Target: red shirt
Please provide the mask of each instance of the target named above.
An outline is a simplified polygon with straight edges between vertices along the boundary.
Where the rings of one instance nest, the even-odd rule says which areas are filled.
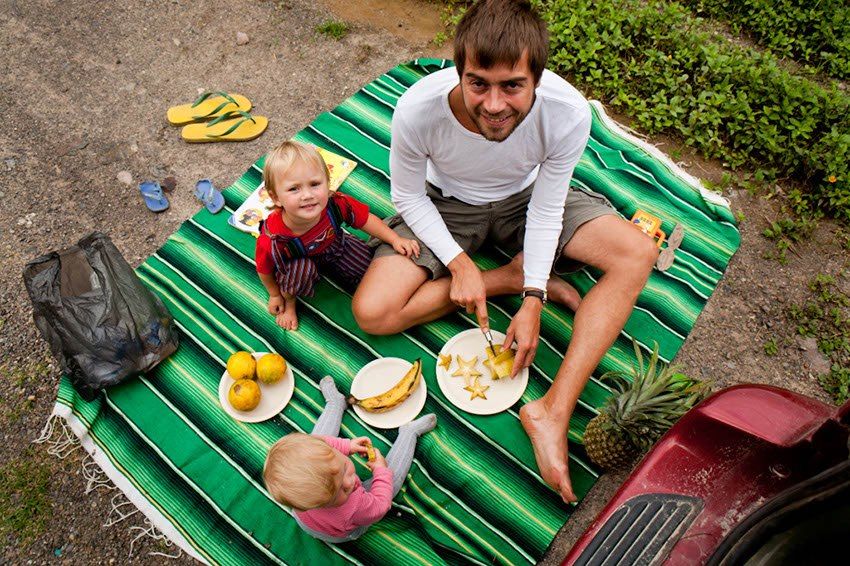
[[[306,256],[314,256],[323,253],[339,235],[331,222],[329,208],[331,198],[342,216],[342,220],[347,224],[355,228],[361,228],[367,221],[369,214],[369,206],[348,195],[338,192],[334,192],[330,194],[329,204],[322,212],[317,224],[299,236],[295,235],[284,222],[281,209],[275,209],[265,220],[256,244],[255,255],[256,269],[259,274],[273,274],[275,265],[272,255],[272,240],[265,232],[280,236],[297,243],[298,249],[303,249]]]

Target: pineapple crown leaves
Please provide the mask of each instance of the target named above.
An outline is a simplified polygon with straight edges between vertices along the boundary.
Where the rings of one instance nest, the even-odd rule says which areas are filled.
[[[637,342],[633,340],[636,363],[631,372],[609,372],[603,375],[602,379],[611,381],[617,393],[608,400],[602,410],[609,415],[611,427],[622,429],[633,443],[642,449],[647,449],[686,412],[706,396],[710,390],[709,384],[688,377],[680,371],[682,367],[659,362],[659,347],[656,341],[647,364]]]

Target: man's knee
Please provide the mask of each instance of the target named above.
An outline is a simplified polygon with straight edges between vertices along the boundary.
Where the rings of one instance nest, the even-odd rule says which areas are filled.
[[[386,326],[385,322],[389,313],[386,304],[381,301],[372,298],[355,295],[352,302],[352,309],[354,317],[359,327],[366,333],[379,335],[388,334],[391,332],[385,331]]]
[[[371,298],[358,297],[356,294],[352,303],[352,309],[355,320],[360,328],[365,332],[375,335],[389,335],[398,333],[406,329],[398,315],[398,309],[384,301],[381,297]]]
[[[632,276],[637,284],[642,288],[649,276],[656,262],[658,256],[659,250],[654,240],[635,230],[635,237],[631,239],[628,246],[621,252],[621,256],[618,265],[622,271]]]
[[[654,240],[634,228],[627,226],[625,230],[618,226],[619,236],[616,241],[610,242],[605,247],[607,251],[600,257],[598,268],[607,273],[616,272],[618,278],[632,278],[645,281],[655,264],[659,251]]]
[[[635,247],[635,251],[634,260],[648,272],[652,269],[656,262],[659,253],[659,249],[656,244],[655,240],[651,238],[639,238],[641,241],[640,245]]]

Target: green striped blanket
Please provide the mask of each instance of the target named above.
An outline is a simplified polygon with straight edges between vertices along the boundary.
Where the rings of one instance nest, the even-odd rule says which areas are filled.
[[[180,350],[148,375],[109,390],[93,403],[84,402],[63,378],[54,412],[64,417],[110,478],[168,536],[195,557],[213,563],[240,564],[276,563],[297,564],[365,563],[406,564],[477,563],[530,564],[540,558],[571,512],[539,478],[531,448],[517,417],[520,404],[541,396],[549,386],[571,336],[572,314],[552,304],[543,311],[541,343],[523,400],[504,414],[477,417],[458,410],[443,397],[435,380],[435,356],[447,339],[476,323],[464,314],[453,315],[394,336],[374,337],[359,331],[350,311],[351,296],[325,279],[299,309],[300,330],[284,333],[266,312],[266,294],[253,269],[254,238],[227,225],[227,212],[213,216],[202,209],[136,270],[139,276],[167,305],[182,332]],[[261,472],[267,447],[289,431],[309,431],[323,406],[318,379],[330,374],[344,391],[359,368],[382,355],[423,360],[429,395],[425,410],[438,414],[438,429],[422,438],[409,477],[387,516],[359,540],[335,546],[316,541],[300,531],[289,510],[274,502],[262,487]],[[671,270],[653,274],[621,336],[599,366],[597,373],[632,367],[632,336],[649,350],[655,340],[669,361],[681,346],[738,245],[739,236],[726,202],[707,192],[658,153],[624,133],[596,105],[590,142],[572,182],[605,194],[627,218],[639,207],[664,219],[663,229],[669,233],[676,221],[684,223],[687,235]],[[368,204],[379,217],[391,214],[388,163],[391,113],[399,96],[420,77],[452,63],[440,60],[419,60],[392,69],[328,113],[322,114],[296,137],[359,162],[342,189]],[[260,424],[244,424],[228,417],[219,406],[217,388],[228,354],[239,350],[280,352],[289,360],[297,382],[294,397],[279,417]],[[580,448],[583,428],[610,392],[596,377],[587,385],[571,424],[571,474],[578,495],[585,494],[598,476]],[[231,213],[261,182],[261,159],[224,193]],[[368,435],[384,453],[396,432],[372,429],[350,412],[343,421],[343,435]],[[504,330],[519,301],[515,296],[489,302],[493,328]],[[588,268],[569,279],[584,294],[600,275]],[[509,259],[497,249],[476,255],[479,265],[487,269]],[[357,463],[362,478],[369,470]]]

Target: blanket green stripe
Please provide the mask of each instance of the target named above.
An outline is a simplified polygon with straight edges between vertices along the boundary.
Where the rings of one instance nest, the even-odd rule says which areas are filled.
[[[176,319],[181,335],[181,348],[146,377],[116,387],[92,403],[83,402],[63,378],[57,403],[70,407],[103,454],[137,491],[129,494],[140,508],[155,508],[180,532],[187,544],[208,561],[222,564],[281,563],[522,564],[538,560],[570,513],[538,476],[531,447],[518,422],[519,404],[541,396],[550,385],[572,334],[573,314],[553,305],[545,308],[541,324],[541,343],[522,402],[502,414],[484,417],[466,414],[453,406],[441,393],[435,377],[435,357],[447,339],[476,324],[470,316],[458,313],[394,336],[374,337],[361,332],[351,316],[351,293],[323,277],[313,297],[300,302],[300,331],[283,333],[266,312],[266,294],[254,271],[254,238],[227,225],[227,214],[212,215],[203,210],[185,223],[136,273],[161,298]],[[421,440],[409,477],[387,516],[357,541],[336,545],[322,543],[302,534],[288,510],[272,500],[262,487],[262,465],[269,446],[288,431],[309,431],[323,406],[318,380],[331,374],[341,389],[348,389],[358,368],[383,355],[422,359],[428,394],[425,410],[437,413],[440,426]],[[625,217],[641,208],[662,217],[668,233],[675,222],[684,222],[687,235],[671,271],[653,274],[623,332],[604,359],[582,395],[571,424],[571,474],[577,493],[585,494],[597,478],[580,445],[584,427],[611,392],[597,377],[607,370],[629,369],[633,363],[632,336],[648,349],[658,340],[664,359],[671,359],[683,342],[738,245],[738,235],[729,209],[704,196],[674,169],[610,125],[595,109],[592,138],[574,176],[574,185],[604,193]],[[367,203],[378,216],[391,215],[388,160],[392,111],[400,95],[420,77],[452,63],[440,60],[421,60],[396,67],[305,128],[296,137],[353,159],[359,163],[341,189]],[[219,407],[218,384],[228,356],[237,349],[280,352],[288,359],[296,380],[295,395],[279,417],[259,424],[244,424],[228,417]],[[262,182],[262,158],[223,193],[230,213]],[[342,436],[368,435],[385,452],[397,433],[371,428],[351,411],[344,416]],[[492,325],[503,331],[519,304],[514,296],[489,301]],[[488,248],[475,256],[478,265],[488,269],[509,260],[501,250]],[[587,268],[568,278],[583,294],[598,280],[600,273]],[[357,473],[368,478],[366,465],[356,462]]]
[[[284,336],[299,341],[295,344],[289,343],[285,345],[270,344],[280,351],[295,352],[288,356],[296,367],[303,354],[306,359],[304,364],[318,374],[329,373],[338,377],[337,372],[344,373],[343,382],[347,387],[355,370],[372,359],[377,351],[381,355],[411,355],[411,345],[394,341],[384,341],[386,348],[381,348],[384,344],[376,340],[373,348],[367,348],[362,344],[351,341],[326,344],[323,338],[331,332],[329,317],[335,315],[338,333],[344,328],[355,328],[354,322],[350,318],[350,305],[348,297],[344,297],[345,303],[341,308],[334,304],[340,300],[341,292],[325,293],[322,283],[319,290],[320,295],[304,302],[307,308],[302,309],[302,331]],[[229,282],[221,274],[216,280],[213,292],[220,294],[219,300],[223,304],[230,304],[235,299],[261,296],[262,288],[253,272],[253,266],[242,260],[247,269],[248,281],[238,280],[234,282],[232,290],[227,289]],[[203,240],[196,246],[175,237],[182,244],[175,250],[200,262],[208,261],[202,249]],[[443,399],[433,379],[433,352],[420,352],[413,354],[430,357],[426,362],[426,374],[432,394]],[[329,365],[329,359],[334,360],[346,354],[354,363],[348,368],[335,368]],[[223,266],[219,257],[219,266],[224,273],[232,273],[239,269],[239,265]],[[254,325],[270,325],[270,331],[274,334],[274,323],[270,316]],[[269,349],[261,344],[250,343],[243,346],[256,350]],[[171,247],[167,245],[158,254],[170,257]],[[246,306],[237,304],[231,309],[237,312]],[[513,441],[501,439],[509,446]],[[306,352],[311,352],[314,357],[309,359]],[[314,324],[319,330],[313,335]],[[169,304],[169,308],[174,312],[175,306]],[[537,477],[530,470],[529,477]],[[174,262],[180,262],[181,258],[175,257]],[[451,406],[443,400],[445,407]],[[434,407],[438,413],[441,407]],[[360,357],[358,352],[364,352]]]

